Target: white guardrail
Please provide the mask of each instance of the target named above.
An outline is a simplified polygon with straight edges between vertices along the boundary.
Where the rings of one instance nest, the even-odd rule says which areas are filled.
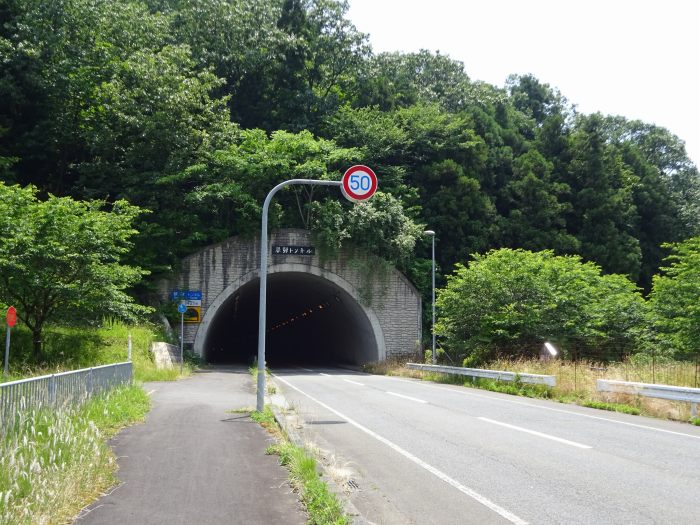
[[[597,382],[597,391],[603,392],[619,393],[633,395],[639,395],[643,396],[691,403],[691,417],[697,417],[697,407],[700,402],[700,388],[683,387],[677,386],[658,384],[652,384],[632,382],[599,379]]]
[[[542,384],[552,387],[556,386],[556,377],[549,375],[519,373],[504,371],[489,370],[437,365],[422,364],[414,363],[407,363],[406,367],[413,370],[418,370],[473,377],[493,379],[503,381],[515,381],[516,377],[523,383],[534,384]]]
[[[119,386],[132,383],[133,369],[132,362],[125,362],[30,378],[0,384],[0,434],[15,421],[18,413],[24,411],[45,408],[57,408],[71,404],[79,404],[96,394],[107,391]]]

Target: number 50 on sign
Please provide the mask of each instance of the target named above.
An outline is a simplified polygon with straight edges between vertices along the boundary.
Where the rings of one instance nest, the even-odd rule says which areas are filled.
[[[369,167],[362,165],[355,165],[348,169],[343,176],[342,180],[341,189],[344,196],[349,200],[355,202],[362,202],[368,200],[377,191],[378,181],[376,174]]]

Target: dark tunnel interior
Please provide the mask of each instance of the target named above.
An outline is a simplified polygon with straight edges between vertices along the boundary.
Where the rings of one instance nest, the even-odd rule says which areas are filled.
[[[310,274],[298,272],[271,273],[268,277],[266,354],[267,366],[362,364],[378,360],[377,344],[370,322],[360,305],[345,291],[327,279]],[[243,363],[251,364],[257,354],[259,293],[259,280],[255,279],[238,289],[219,309],[209,328],[204,345],[204,359],[213,364]]]

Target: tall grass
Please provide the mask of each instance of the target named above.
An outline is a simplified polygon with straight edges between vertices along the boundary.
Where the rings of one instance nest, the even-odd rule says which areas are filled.
[[[122,427],[142,419],[150,408],[150,399],[140,387],[129,386],[120,388],[89,400],[79,408],[67,407],[56,411],[44,410],[20,413],[17,425],[0,438],[0,525],[67,523],[84,506],[92,501],[115,482],[116,461],[105,440]]]
[[[178,366],[171,369],[157,369],[150,351],[151,343],[155,341],[167,341],[165,334],[157,327],[149,324],[129,325],[114,320],[105,320],[101,327],[70,327],[52,326],[46,329],[44,346],[45,358],[43,363],[34,363],[31,348],[31,334],[24,326],[12,331],[12,343],[10,361],[10,374],[4,377],[0,375],[0,382],[125,361],[128,356],[128,337],[131,335],[135,379],[139,381],[166,381],[178,379],[181,375]],[[194,367],[189,363],[185,363],[182,375],[190,375]]]

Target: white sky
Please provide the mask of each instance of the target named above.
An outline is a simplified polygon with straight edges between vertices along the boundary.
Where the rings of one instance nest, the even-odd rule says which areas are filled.
[[[423,49],[438,51],[462,62],[469,77],[502,87],[508,74],[534,74],[540,81],[556,88],[582,112],[620,115],[665,127],[685,141],[688,154],[696,165],[700,165],[700,2],[695,0],[572,0],[349,0],[350,9],[347,15],[360,31],[368,33],[374,52],[393,51],[411,52]]]

